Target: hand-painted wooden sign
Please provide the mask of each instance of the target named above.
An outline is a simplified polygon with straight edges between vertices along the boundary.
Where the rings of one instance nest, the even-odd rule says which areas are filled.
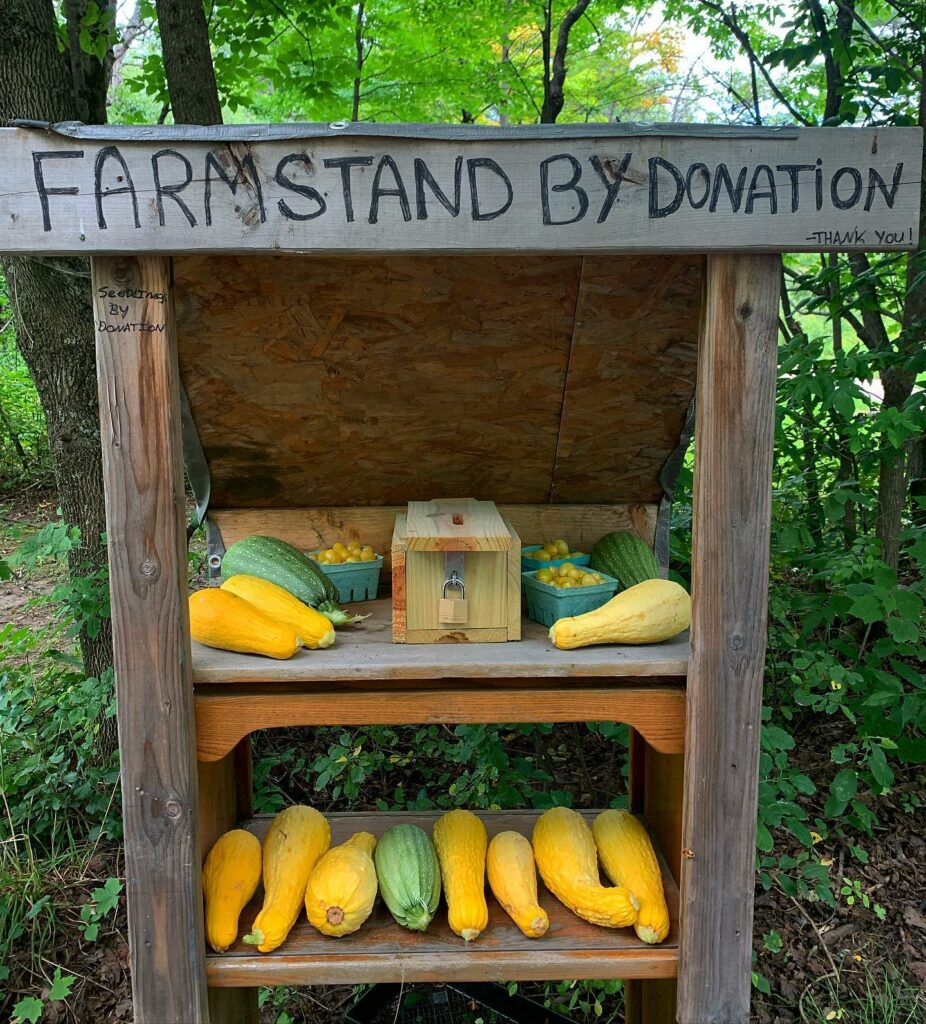
[[[566,136],[508,133],[496,141],[484,132],[471,139],[456,131],[434,139],[380,134],[238,141],[200,141],[181,130],[159,129],[153,140],[136,135],[82,138],[24,129],[0,129],[0,251],[120,252],[196,250],[218,251],[281,250],[336,252],[389,250],[658,251],[910,249],[917,244],[922,150],[920,129],[817,129],[778,136],[705,132],[686,135],[580,133],[574,127]]]

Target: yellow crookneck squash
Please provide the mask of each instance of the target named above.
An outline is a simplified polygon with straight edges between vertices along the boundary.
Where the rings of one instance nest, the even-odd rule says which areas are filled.
[[[581,918],[599,926],[617,928],[635,924],[639,905],[635,896],[624,887],[606,887],[601,885],[598,871],[597,852],[591,828],[580,814],[568,808],[557,807],[543,813],[536,821],[533,832],[533,849],[538,869],[546,887],[566,906]]]
[[[191,638],[206,646],[240,653],[257,654],[278,659],[287,659],[293,656],[300,647],[300,641],[294,629],[273,619],[239,596],[219,588],[208,588],[193,593],[189,598]]]
[[[655,944],[662,942],[669,933],[670,923],[659,864],[649,836],[641,822],[634,815],[622,810],[607,810],[598,815],[593,824],[592,829],[601,863],[609,879],[616,885],[623,886],[633,892],[639,902],[639,909],[634,928],[638,936],[644,943]]]
[[[682,586],[672,581],[660,579],[650,579],[629,588],[598,608],[581,615],[559,619],[550,627],[549,636],[551,641],[558,649],[567,650],[598,644],[649,644],[669,640],[689,627],[691,618],[691,598]]]
[[[323,649],[331,646],[335,641],[335,630],[330,620],[295,597],[277,584],[251,575],[239,574],[226,579],[221,586],[221,590],[238,596],[272,619],[294,630],[302,645],[310,649]]]
[[[475,940],[488,924],[488,911],[485,894],[487,835],[483,822],[472,812],[460,809],[451,811],[443,815],[434,826],[433,838],[439,861],[441,876],[448,908],[448,922],[453,932],[467,941]]]
[[[260,952],[267,953],[279,947],[289,934],[304,904],[308,881],[314,867],[330,846],[330,827],[322,814],[310,807],[293,805],[277,815],[268,830],[263,843],[263,866],[264,902],[261,910],[255,919],[251,931],[242,941],[250,945],[256,945]]]
[[[319,861],[310,875],[305,895],[305,906],[309,922],[325,935],[340,937],[357,931],[372,912],[378,889],[376,872],[372,855],[376,845],[375,837],[367,832],[357,832],[342,844],[329,850]]]
[[[256,836],[240,828],[224,833],[211,848],[203,866],[202,878],[205,901],[205,923],[206,939],[211,948],[220,954],[235,942],[241,912],[257,890],[261,875],[261,845]]]
[[[541,938],[549,929],[549,917],[538,902],[536,869],[531,844],[525,837],[513,831],[505,831],[494,836],[488,847],[486,864],[489,885],[499,903],[526,937]]]

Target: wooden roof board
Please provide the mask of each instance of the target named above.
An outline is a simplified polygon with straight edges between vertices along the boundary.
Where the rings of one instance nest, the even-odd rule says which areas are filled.
[[[697,256],[587,257],[572,255],[448,254],[332,257],[180,255],[174,260],[181,374],[209,467],[214,508],[400,505],[450,492],[508,504],[653,502],[661,499],[660,471],[676,445],[694,389],[703,259]]]

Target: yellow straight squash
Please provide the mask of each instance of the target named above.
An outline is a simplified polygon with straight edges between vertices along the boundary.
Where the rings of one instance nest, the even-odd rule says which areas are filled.
[[[543,813],[536,821],[533,832],[533,848],[538,869],[547,888],[565,905],[580,917],[596,925],[616,928],[634,925],[639,904],[634,895],[624,887],[603,887],[598,872],[597,853],[591,829],[580,814],[568,808],[557,807]]]
[[[251,575],[239,574],[226,579],[221,586],[220,590],[237,595],[271,618],[295,631],[302,645],[310,649],[323,649],[331,646],[335,641],[335,631],[331,621],[319,612],[305,604],[277,584]]]
[[[309,922],[325,935],[338,936],[348,935],[358,930],[371,913],[378,889],[376,872],[372,855],[376,845],[376,838],[368,832],[357,832],[344,843],[329,850],[319,861],[310,875],[305,895],[305,904]]]
[[[650,838],[643,825],[634,815],[622,810],[605,810],[595,819],[592,828],[600,860],[608,877],[613,883],[630,889],[639,900],[639,909],[634,928],[639,938],[646,943],[655,944],[662,942],[668,934],[670,925],[660,869]]]
[[[433,838],[438,857],[443,885],[448,907],[448,921],[452,931],[467,941],[473,941],[488,925],[488,911],[485,895],[485,884],[487,837],[485,826],[479,818],[470,811],[459,809],[444,814],[434,826]]]
[[[207,646],[239,653],[257,654],[279,659],[291,658],[299,648],[300,642],[295,631],[290,627],[266,615],[247,601],[232,593],[218,588],[208,588],[193,593],[189,598],[191,636],[196,641]]]
[[[689,627],[691,618],[691,600],[684,588],[675,582],[661,579],[650,579],[627,589],[600,607],[582,615],[560,619],[554,622],[549,632],[550,641],[559,649],[566,650],[597,644],[651,644],[671,639]]]
[[[257,837],[241,828],[224,833],[211,848],[203,866],[202,878],[205,901],[205,922],[206,940],[213,950],[221,954],[236,941],[240,913],[257,890],[261,874],[261,846]]]
[[[507,831],[497,834],[489,843],[486,862],[489,885],[497,900],[525,936],[538,939],[547,932],[549,925],[548,915],[538,903],[536,870],[531,844],[525,837],[513,831]]]
[[[251,932],[242,938],[244,943],[257,946],[259,952],[270,952],[279,947],[289,934],[303,906],[309,877],[316,864],[330,847],[330,827],[322,814],[310,807],[295,805],[287,808],[274,818],[263,841],[263,865],[264,903],[253,924]]]

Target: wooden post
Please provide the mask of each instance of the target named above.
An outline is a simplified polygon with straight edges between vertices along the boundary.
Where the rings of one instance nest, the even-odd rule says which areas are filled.
[[[137,1024],[207,1024],[207,1012],[200,863],[197,835],[197,799],[187,594],[184,484],[180,437],[178,375],[170,286],[170,262],[168,257],[94,257],[93,280],[116,675],[134,1018]]]
[[[766,631],[771,480],[774,426],[780,258],[772,255],[721,255],[708,259],[704,315],[698,370],[692,566],[693,616],[689,672],[682,849],[678,1022],[682,1024],[745,1024],[749,1017],[758,761]]]

